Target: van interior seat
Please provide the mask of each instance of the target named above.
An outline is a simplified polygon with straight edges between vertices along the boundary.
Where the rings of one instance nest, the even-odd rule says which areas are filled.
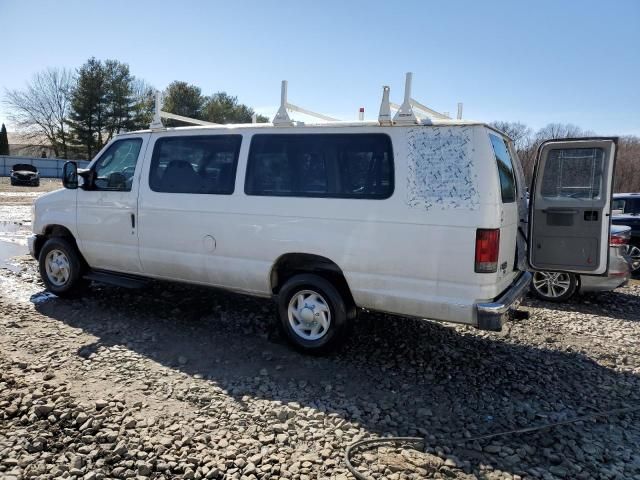
[[[199,190],[200,182],[200,178],[189,162],[182,160],[174,160],[169,162],[162,176],[160,183],[160,187],[162,191],[173,193],[188,192],[195,192]]]

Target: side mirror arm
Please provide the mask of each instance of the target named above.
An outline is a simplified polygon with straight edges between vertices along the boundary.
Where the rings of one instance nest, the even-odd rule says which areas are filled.
[[[84,181],[81,188],[85,190],[91,190],[94,188],[95,172],[90,169],[78,169],[78,176],[82,177]]]

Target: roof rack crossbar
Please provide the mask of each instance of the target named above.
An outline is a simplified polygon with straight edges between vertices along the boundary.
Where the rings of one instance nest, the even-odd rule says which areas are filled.
[[[150,126],[151,129],[159,129],[164,128],[161,119],[164,118],[176,120],[187,123],[204,126],[215,126],[220,124],[192,118],[175,114],[161,110],[162,100],[162,93],[159,91],[155,91],[155,101],[154,116]]]
[[[288,82],[284,79],[281,85],[281,104],[273,120],[273,125],[286,125],[290,126],[294,124],[288,113],[288,110],[304,114],[327,121],[338,121],[338,119],[322,114],[308,110],[293,104],[289,103],[287,98]]]

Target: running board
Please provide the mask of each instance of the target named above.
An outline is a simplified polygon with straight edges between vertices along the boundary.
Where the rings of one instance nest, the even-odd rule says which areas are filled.
[[[150,281],[144,278],[114,272],[98,271],[93,270],[84,275],[84,278],[93,281],[120,287],[135,289],[142,288],[148,285]]]

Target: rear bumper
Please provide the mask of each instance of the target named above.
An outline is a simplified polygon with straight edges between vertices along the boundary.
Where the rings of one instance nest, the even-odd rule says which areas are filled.
[[[477,328],[482,330],[501,331],[502,327],[509,315],[510,310],[517,308],[521,300],[527,292],[532,276],[531,272],[524,272],[510,285],[511,286],[492,302],[476,304]]]

